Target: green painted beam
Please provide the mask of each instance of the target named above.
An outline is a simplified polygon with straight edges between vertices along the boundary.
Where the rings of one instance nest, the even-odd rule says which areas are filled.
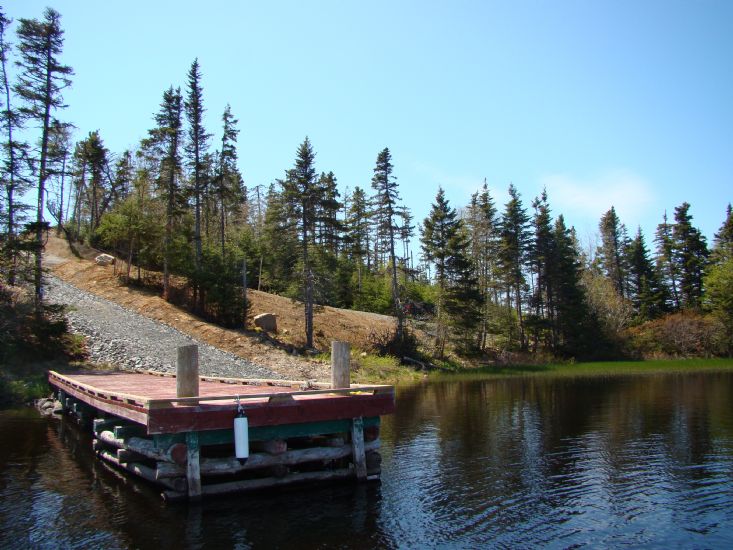
[[[263,441],[275,439],[286,439],[296,437],[303,437],[347,432],[351,431],[352,419],[347,419],[308,423],[253,427],[249,429],[249,441]],[[233,429],[231,430],[211,430],[198,432],[200,446],[227,444],[233,444]],[[185,434],[158,434],[153,436],[157,448],[166,448],[176,442],[185,442]],[[380,426],[380,417],[370,417],[363,420],[365,427]]]

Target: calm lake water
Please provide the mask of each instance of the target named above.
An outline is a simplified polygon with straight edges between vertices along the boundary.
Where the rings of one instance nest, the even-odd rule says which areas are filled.
[[[292,547],[305,548],[556,547],[733,547],[733,373],[601,378],[541,378],[432,382],[398,391],[397,414],[383,421],[383,470],[381,483],[292,490],[274,495],[251,495],[206,502],[200,507],[164,504],[153,489],[110,470],[93,457],[89,436],[63,421],[41,419],[31,410],[0,412],[0,548],[209,548]]]

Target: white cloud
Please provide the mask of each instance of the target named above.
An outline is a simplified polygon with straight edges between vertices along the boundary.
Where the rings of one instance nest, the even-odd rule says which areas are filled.
[[[641,176],[627,170],[614,170],[587,178],[580,178],[565,174],[554,174],[541,177],[539,182],[541,186],[546,188],[554,212],[565,214],[571,224],[575,220],[598,224],[599,217],[613,206],[621,220],[633,233],[635,226],[643,223],[645,215],[656,199],[652,184]]]

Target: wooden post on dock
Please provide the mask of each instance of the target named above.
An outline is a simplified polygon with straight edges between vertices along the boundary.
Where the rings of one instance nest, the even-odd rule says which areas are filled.
[[[331,377],[332,389],[345,388],[350,388],[350,345],[348,342],[336,341],[332,341],[331,362],[332,370]]]
[[[188,345],[177,348],[177,355],[176,397],[184,397],[197,397],[199,394],[199,372],[198,349],[198,345]]]

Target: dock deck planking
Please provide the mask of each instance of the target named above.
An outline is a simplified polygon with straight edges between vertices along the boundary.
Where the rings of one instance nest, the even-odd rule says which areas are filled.
[[[299,384],[304,382],[282,381],[250,381],[201,377],[199,384],[199,397],[176,399],[176,378],[171,376],[155,376],[148,374],[111,372],[60,374],[51,371],[49,378],[51,384],[93,407],[146,426],[148,434],[177,433],[221,429],[230,427],[236,409],[235,398],[239,396],[252,427],[378,416],[394,412],[394,389],[390,386],[365,386],[355,385],[348,389],[326,390],[321,383],[312,391],[301,391]]]

